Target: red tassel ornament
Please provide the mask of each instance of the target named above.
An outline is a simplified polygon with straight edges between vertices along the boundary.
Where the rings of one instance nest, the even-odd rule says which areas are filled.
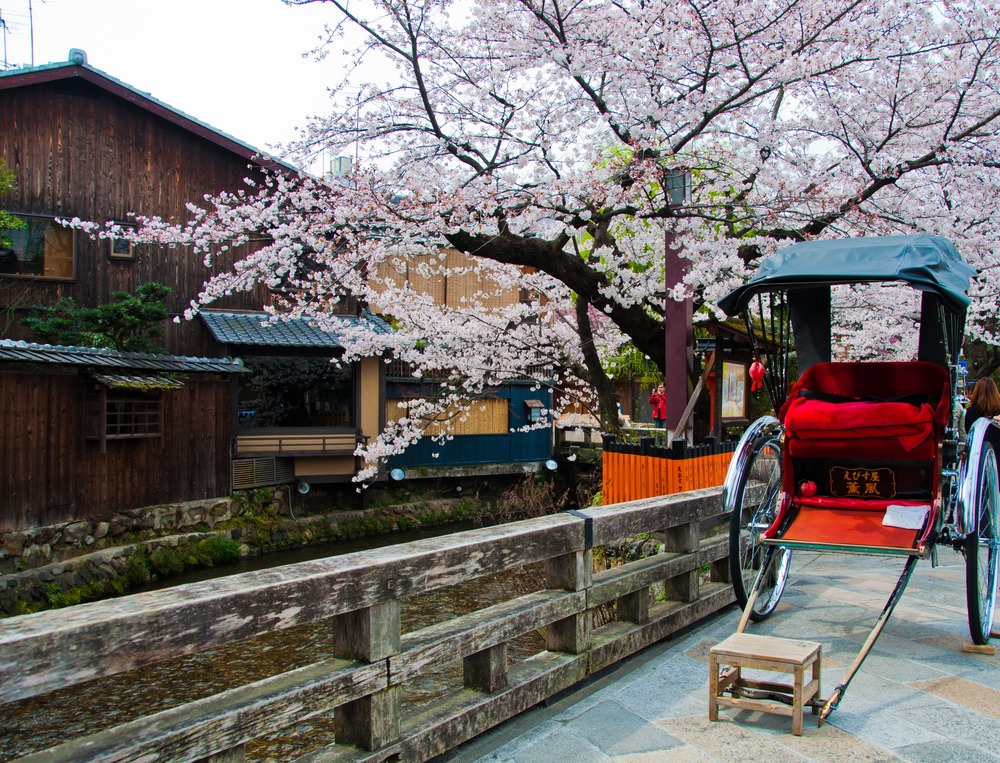
[[[765,374],[765,367],[759,360],[755,360],[753,364],[750,366],[749,375],[753,381],[750,389],[752,392],[762,387],[762,380]]]

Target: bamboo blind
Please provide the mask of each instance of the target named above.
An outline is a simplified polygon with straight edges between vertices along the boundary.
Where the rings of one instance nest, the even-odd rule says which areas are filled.
[[[492,294],[498,290],[498,283],[484,273],[470,270],[478,265],[475,259],[461,252],[449,251],[443,264],[448,270],[459,269],[471,269],[467,272],[455,273],[448,275],[432,275],[426,277],[419,272],[422,262],[434,269],[443,265],[436,254],[413,258],[409,263],[403,264],[397,259],[379,264],[377,272],[379,283],[375,286],[378,291],[384,291],[383,281],[387,281],[399,287],[407,283],[415,291],[432,297],[436,304],[459,308],[469,306],[471,301],[478,300],[485,308],[500,308],[518,303],[520,294],[518,289],[510,289],[498,295]]]
[[[450,275],[448,279],[446,296],[448,306],[458,308],[469,305],[469,301],[478,299],[485,308],[502,308],[519,302],[519,290],[510,290],[495,296],[482,296],[481,291],[491,294],[498,289],[498,283],[482,273],[470,272]],[[449,269],[466,268],[474,268],[477,264],[472,257],[458,251],[450,251],[446,262]]]
[[[425,431],[426,435],[444,434],[449,429],[444,422],[451,420],[451,434],[461,435],[470,434],[507,434],[509,430],[509,400],[502,398],[483,398],[475,401],[462,422],[458,409],[452,409],[441,415],[438,420],[443,423],[430,423]],[[391,423],[409,415],[405,398],[386,398],[386,422]]]

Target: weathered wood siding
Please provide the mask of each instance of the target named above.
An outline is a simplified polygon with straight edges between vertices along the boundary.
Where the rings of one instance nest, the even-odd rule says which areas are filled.
[[[230,492],[230,385],[228,379],[187,379],[182,389],[163,391],[164,437],[108,441],[106,454],[99,453],[98,442],[84,440],[85,381],[77,374],[0,370],[0,403],[5,414],[0,417],[0,532],[50,524],[83,517],[104,518],[122,509],[225,495]]]
[[[248,169],[248,160],[85,81],[65,80],[0,90],[0,155],[17,177],[17,188],[0,197],[0,207],[10,211],[90,220],[129,222],[131,213],[156,216],[181,224],[190,218],[185,203],[202,203],[204,195],[244,188],[243,178],[260,176],[258,169]],[[110,301],[114,290],[133,292],[141,283],[160,282],[174,289],[166,303],[172,315],[183,311],[211,274],[228,268],[235,256],[246,255],[246,247],[219,257],[211,271],[187,247],[137,246],[135,262],[109,261],[107,241],[94,241],[84,234],[77,234],[76,279],[71,283],[0,277],[2,308],[20,301],[16,319],[26,316],[25,308],[69,297],[88,307]],[[171,354],[205,356],[213,353],[208,334],[199,321],[180,325],[168,323],[167,348]],[[267,290],[259,286],[254,291],[225,299],[215,306],[234,309],[258,309],[269,300]],[[6,338],[30,338],[14,321]]]

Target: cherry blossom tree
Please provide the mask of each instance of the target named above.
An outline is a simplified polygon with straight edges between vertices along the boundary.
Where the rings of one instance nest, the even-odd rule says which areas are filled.
[[[199,304],[262,281],[279,290],[292,285],[285,308],[334,326],[330,296],[350,291],[394,317],[397,332],[388,337],[357,328],[347,357],[385,351],[447,376],[443,397],[420,414],[458,410],[489,385],[545,365],[607,387],[600,361],[626,341],[664,368],[664,299],[689,299],[706,308],[753,272],[759,259],[788,243],[816,238],[930,232],[946,236],[983,272],[974,290],[969,329],[977,339],[996,344],[997,286],[1000,10],[996,0],[918,3],[907,0],[681,0],[480,0],[463,7],[439,0],[377,0],[366,6],[334,0],[285,0],[292,5],[324,1],[332,14],[320,51],[360,33],[356,67],[331,88],[333,111],[307,125],[291,154],[304,162],[321,149],[364,157],[350,178],[272,177],[265,186],[208,200],[185,226],[149,220],[142,236],[192,244],[208,258],[265,230],[272,242],[206,285]],[[445,308],[389,276],[388,269],[419,260],[428,273],[446,268],[447,250],[467,254],[488,283],[529,296],[517,303],[491,308],[486,297]],[[910,351],[898,340],[912,312],[892,289],[847,296],[842,332],[867,355]],[[383,457],[417,435],[420,424],[407,420],[370,447],[369,457]],[[681,282],[664,284],[664,260],[678,250],[688,263]],[[394,65],[389,81],[372,82],[365,65],[376,56]],[[884,319],[857,320],[862,307]]]

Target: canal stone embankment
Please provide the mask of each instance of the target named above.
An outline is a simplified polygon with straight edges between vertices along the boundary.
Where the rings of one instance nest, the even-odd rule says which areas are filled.
[[[326,542],[420,528],[472,518],[473,502],[461,498],[441,498],[373,507],[366,510],[340,510],[296,515],[289,507],[284,489],[260,490],[252,494],[142,508],[115,514],[106,521],[84,520],[0,534],[0,615],[9,616],[113,596],[150,581],[197,567],[209,567],[247,556]]]

